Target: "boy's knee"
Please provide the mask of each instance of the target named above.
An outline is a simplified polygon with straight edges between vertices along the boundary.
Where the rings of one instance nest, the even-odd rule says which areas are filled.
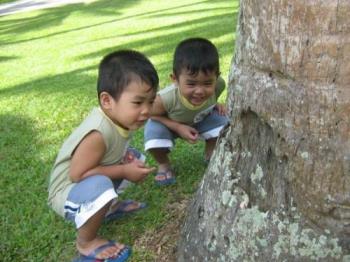
[[[151,120],[148,120],[144,130],[144,136],[146,141],[151,139],[158,138],[170,138],[173,136],[170,130],[163,124],[158,121],[153,120],[149,119]]]
[[[174,143],[172,139],[160,139],[154,138],[156,139],[151,139],[145,142],[145,151],[151,152],[153,150],[163,150],[161,149],[167,150],[169,151],[174,145]]]
[[[218,137],[213,137],[215,138],[209,138],[205,140],[205,143],[209,144],[212,143],[216,143]]]
[[[168,149],[173,147],[174,143],[174,136],[172,133],[166,126],[159,122],[154,120],[149,120],[146,125],[145,130],[144,136],[145,144],[145,149],[146,151],[150,151],[152,149],[162,148],[166,148]]]
[[[150,152],[152,155],[157,154],[166,154],[170,152],[170,148],[152,148],[147,151]]]
[[[102,175],[94,175],[86,178],[75,185],[70,192],[64,206],[66,220],[67,219],[74,222],[77,228],[79,228],[83,225],[92,217],[100,213],[101,212],[105,212],[104,208],[110,205],[111,201],[117,198],[117,194],[115,191],[113,181],[109,177]]]
[[[74,186],[69,194],[68,199],[73,199],[76,201],[80,201],[86,200],[86,198],[94,199],[96,198],[104,192],[114,187],[112,180],[108,177],[103,175],[98,174],[98,175],[89,176],[78,183]]]

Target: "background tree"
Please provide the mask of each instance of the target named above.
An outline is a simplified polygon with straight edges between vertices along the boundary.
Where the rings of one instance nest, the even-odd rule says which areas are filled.
[[[246,260],[272,261],[311,261],[350,261],[350,24],[350,2],[346,0],[297,0],[293,1],[245,0],[240,2],[240,13],[235,55],[229,79],[228,104],[231,123],[224,131],[190,209],[183,229],[178,252],[179,261],[239,261]]]

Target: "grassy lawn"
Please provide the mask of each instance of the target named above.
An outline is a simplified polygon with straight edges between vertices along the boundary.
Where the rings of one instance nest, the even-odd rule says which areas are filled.
[[[1,223],[0,245],[1,261],[71,261],[76,254],[74,245],[75,233],[74,227],[59,217],[47,207],[47,179],[58,151],[63,141],[97,103],[96,92],[97,66],[102,56],[116,49],[131,48],[144,52],[154,63],[159,73],[162,87],[168,83],[172,65],[172,53],[177,43],[184,38],[196,36],[210,38],[217,46],[220,54],[222,75],[226,80],[234,48],[234,44],[238,4],[238,0],[222,0],[132,1],[102,0],[81,4],[74,4],[45,10],[0,17],[0,201]],[[202,159],[203,143],[191,146],[179,140],[171,157],[177,173],[177,185],[165,188],[156,187],[153,183],[153,178],[149,176],[145,183],[131,187],[123,198],[131,198],[147,202],[149,207],[145,212],[103,226],[101,233],[105,236],[134,246],[131,261],[157,261],[157,253],[133,244],[147,232],[152,232],[171,222],[171,217],[167,211],[170,206],[189,198],[194,191],[205,169]],[[143,146],[142,129],[136,133],[133,146],[142,150]],[[148,164],[155,164],[148,155]],[[221,99],[225,100],[225,93]]]
[[[11,2],[15,2],[17,0],[0,0],[0,4],[11,3]]]

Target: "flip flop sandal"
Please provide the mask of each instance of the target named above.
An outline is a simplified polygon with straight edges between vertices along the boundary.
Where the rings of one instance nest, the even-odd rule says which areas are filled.
[[[155,175],[155,183],[160,186],[171,185],[175,183],[176,181],[175,177],[172,170],[170,169],[167,170],[163,172],[157,172]],[[158,180],[156,179],[156,177],[161,177],[164,179]]]
[[[115,245],[117,243],[114,241],[109,240],[106,244],[105,244],[99,247],[98,247],[94,250],[88,255],[86,256],[81,254],[79,258],[78,258],[72,261],[75,262],[122,262],[127,261],[127,260],[131,254],[131,248],[127,246],[124,247],[116,256],[107,258],[108,259],[100,259],[96,258],[98,254],[102,252],[104,250]]]
[[[123,158],[123,162],[125,163],[129,163],[133,161],[134,159],[138,159],[142,161],[143,162],[145,162],[146,156],[139,151],[134,148],[130,147],[129,147],[126,152]]]
[[[139,202],[139,206],[136,208],[129,210],[128,211],[128,206],[136,203],[136,201],[132,200],[123,200],[118,206],[115,211],[114,211],[106,216],[104,219],[105,222],[109,222],[114,220],[119,219],[123,217],[131,214],[141,210],[147,207],[147,204],[142,202]]]

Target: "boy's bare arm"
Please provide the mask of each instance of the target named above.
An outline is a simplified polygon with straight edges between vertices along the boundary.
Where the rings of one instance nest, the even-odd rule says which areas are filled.
[[[162,123],[170,129],[175,132],[177,132],[176,130],[179,124],[178,122],[172,120],[167,117],[167,112],[159,95],[157,95],[152,107],[151,115],[151,119],[156,120]]]
[[[222,115],[226,115],[227,113],[227,109],[226,105],[221,103],[217,103],[216,105],[216,109],[217,109],[219,114]]]
[[[148,168],[140,161],[136,161],[126,164],[118,164],[107,166],[100,165],[100,162],[104,155],[106,150],[102,135],[97,131],[91,131],[81,142],[77,147],[73,154],[71,162],[71,166],[69,174],[73,182],[77,182],[91,175],[102,174],[114,179],[127,179],[134,182],[137,182],[144,179],[148,174],[154,170],[153,168]]]
[[[178,126],[179,123],[168,118],[167,116],[167,112],[159,95],[157,95],[152,107],[151,115],[151,119],[156,120],[162,123],[170,129],[175,132],[177,132],[176,130]]]
[[[151,117],[156,116],[166,116],[167,114],[167,112],[159,95],[157,95],[153,103],[151,113]]]
[[[178,122],[168,118],[167,113],[164,107],[159,95],[158,95],[155,100],[152,108],[151,119],[155,120],[160,122],[176,133],[181,137],[191,143],[195,143],[196,142],[198,137],[198,133],[197,130],[187,125]]]

